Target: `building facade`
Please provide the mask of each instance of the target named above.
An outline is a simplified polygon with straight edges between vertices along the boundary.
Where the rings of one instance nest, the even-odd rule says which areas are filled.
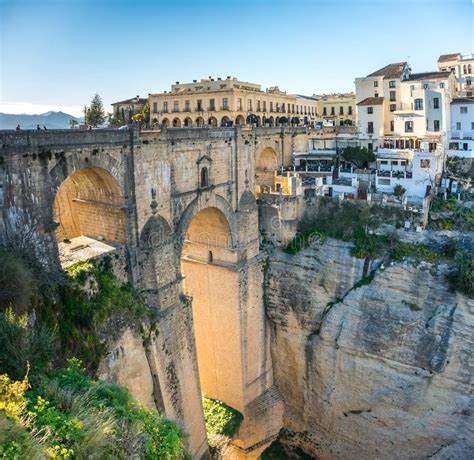
[[[457,95],[461,97],[470,97],[474,96],[474,54],[463,55],[459,53],[455,53],[451,54],[441,55],[438,59],[437,64],[439,71],[451,71],[454,75],[456,79],[456,87]]]
[[[136,97],[122,101],[111,104],[113,108],[113,114],[115,119],[125,124],[130,123],[133,115],[143,112],[144,107],[147,102],[147,98],[141,98],[137,95]]]
[[[250,124],[260,126],[268,125],[274,126],[280,123],[309,124],[315,122],[317,115],[317,100],[311,97],[296,95],[290,95],[275,86],[263,91],[260,85],[242,81],[229,76],[225,79],[217,78],[209,78],[182,84],[178,82],[171,86],[171,91],[149,95],[150,108],[151,112],[150,116],[152,123],[172,127],[228,126]]]
[[[313,97],[318,100],[318,115],[323,120],[323,124],[327,126],[351,126],[356,124],[356,102],[355,93],[336,93],[332,94],[314,95]]]
[[[474,157],[474,97],[466,97],[462,98],[455,98],[451,103],[451,129],[450,131],[448,157],[453,157],[473,159]]]

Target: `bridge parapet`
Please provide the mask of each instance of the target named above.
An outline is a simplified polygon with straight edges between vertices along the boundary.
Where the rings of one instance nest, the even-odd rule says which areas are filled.
[[[59,148],[76,147],[98,145],[116,145],[125,144],[130,142],[131,130],[104,129],[96,130],[70,130],[23,130],[19,131],[9,130],[0,130],[0,155],[35,149],[48,148]]]

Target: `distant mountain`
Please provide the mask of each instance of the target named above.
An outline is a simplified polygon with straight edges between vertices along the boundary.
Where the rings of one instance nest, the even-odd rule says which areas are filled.
[[[36,115],[22,114],[8,114],[0,113],[0,129],[15,129],[18,123],[22,129],[36,129],[38,124],[42,127],[45,126],[49,129],[66,129],[70,127],[69,121],[73,119],[80,123],[81,123],[83,119],[65,113],[60,111],[58,112],[50,111],[45,113]]]

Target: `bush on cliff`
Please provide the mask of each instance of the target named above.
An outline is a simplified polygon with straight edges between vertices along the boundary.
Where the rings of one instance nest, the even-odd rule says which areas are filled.
[[[0,375],[0,458],[128,458],[173,459],[183,457],[182,434],[176,423],[162,418],[156,411],[147,409],[135,402],[124,388],[90,379],[78,360],[69,360],[67,368],[61,369],[42,379],[37,385],[31,385],[26,377],[20,381],[12,381],[6,374]]]

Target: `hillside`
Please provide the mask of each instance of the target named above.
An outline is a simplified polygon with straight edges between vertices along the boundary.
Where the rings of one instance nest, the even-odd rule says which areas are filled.
[[[83,120],[60,111],[58,112],[50,111],[45,113],[32,115],[28,114],[10,114],[0,113],[0,129],[15,129],[18,123],[22,129],[36,129],[38,123],[41,127],[45,126],[49,129],[67,129],[70,127],[69,123],[72,118],[79,123]]]

